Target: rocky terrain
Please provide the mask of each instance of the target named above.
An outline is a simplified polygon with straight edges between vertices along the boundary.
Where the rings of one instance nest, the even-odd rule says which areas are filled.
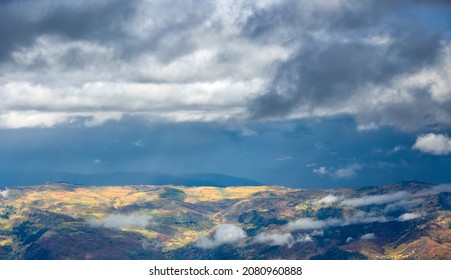
[[[394,185],[323,190],[297,189],[276,186],[206,187],[135,185],[125,186],[89,187],[60,184],[4,188],[0,190],[0,259],[451,259],[451,185],[438,185],[419,182],[401,182]]]

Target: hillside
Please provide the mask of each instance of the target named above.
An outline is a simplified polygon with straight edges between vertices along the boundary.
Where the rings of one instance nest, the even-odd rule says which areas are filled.
[[[308,189],[294,189],[274,186],[212,187],[157,186],[145,185],[93,187],[85,187],[62,184],[16,187],[1,191],[0,199],[0,259],[451,259],[451,185],[438,185],[416,182],[404,182],[391,185],[349,189],[314,190]]]

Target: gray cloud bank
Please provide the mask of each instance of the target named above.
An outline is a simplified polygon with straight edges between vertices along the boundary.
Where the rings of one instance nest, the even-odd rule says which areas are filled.
[[[0,61],[2,65],[0,72],[0,128],[48,127],[81,121],[89,127],[133,115],[153,120],[184,121],[211,121],[284,118],[349,114],[356,118],[361,129],[370,129],[386,124],[408,129],[418,126],[450,126],[451,43],[445,33],[449,28],[446,16],[433,12],[439,9],[446,12],[451,9],[448,1],[367,1],[349,0],[327,1],[243,1],[120,1],[116,0],[61,2],[50,0],[32,1],[19,0],[0,2]],[[417,10],[435,15],[434,21],[429,23],[417,15]],[[352,176],[352,172],[344,170],[336,176]]]
[[[327,116],[339,114],[350,114],[356,117],[360,129],[370,129],[387,124],[406,129],[410,129],[426,125],[436,125],[449,126],[450,120],[449,107],[451,94],[449,88],[451,80],[450,63],[450,42],[443,29],[431,30],[425,22],[420,21],[414,9],[422,9],[426,12],[432,9],[431,3],[415,1],[282,1],[275,9],[253,15],[250,28],[252,36],[267,41],[269,37],[296,43],[293,53],[288,60],[279,64],[274,78],[264,94],[251,101],[250,108],[255,118],[266,118],[314,116]],[[449,4],[441,7],[449,12]],[[436,19],[444,24],[445,19]]]

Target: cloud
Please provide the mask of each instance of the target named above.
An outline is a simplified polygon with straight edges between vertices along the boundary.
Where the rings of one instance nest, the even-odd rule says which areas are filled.
[[[324,231],[322,230],[314,230],[309,234],[312,236],[324,236]]]
[[[340,168],[335,171],[332,175],[332,176],[340,179],[351,178],[356,176],[357,175],[356,171],[362,169],[362,167],[361,166],[357,164],[352,164],[354,165],[350,165],[344,168]]]
[[[216,229],[212,237],[210,238],[204,236],[197,240],[196,245],[197,247],[205,249],[209,249],[217,247],[226,244],[236,244],[243,241],[247,236],[245,232],[239,227],[235,225],[231,224],[220,224]]]
[[[109,0],[92,3],[84,0],[76,3],[55,3],[51,0],[42,0],[38,4],[25,1],[3,3],[0,12],[0,26],[8,26],[16,31],[11,33],[9,29],[1,28],[0,60],[5,67],[0,70],[0,90],[2,97],[0,108],[0,128],[52,127],[71,123],[78,120],[93,120],[83,123],[88,126],[95,126],[130,115],[152,120],[164,120],[172,122],[189,121],[216,121],[241,118],[246,114],[246,101],[264,88],[270,77],[275,64],[288,58],[292,48],[277,42],[269,44],[244,38],[239,34],[248,17],[258,10],[266,8],[269,4],[264,2],[247,4],[247,1],[224,1],[194,3],[182,1],[125,1]]]
[[[357,171],[362,169],[362,166],[359,164],[351,164],[347,166],[340,168],[330,168],[323,166],[318,167],[313,169],[313,173],[323,176],[328,175],[337,179],[348,179],[357,176]]]
[[[406,214],[402,214],[398,219],[400,221],[406,221],[418,218],[422,216],[421,214],[417,213],[404,213]]]
[[[433,187],[429,189],[425,189],[421,190],[414,194],[413,193],[413,197],[417,197],[419,198],[434,195],[441,193],[451,192],[451,184],[438,184],[440,185],[433,186]]]
[[[264,93],[253,99],[248,106],[253,119],[299,118],[313,116],[321,117],[348,114],[355,117],[360,129],[375,129],[381,126],[390,125],[403,129],[414,129],[431,125],[449,127],[451,116],[447,112],[447,101],[451,96],[448,89],[451,82],[451,60],[449,39],[442,30],[436,29],[431,33],[431,25],[421,21],[414,13],[406,12],[402,20],[395,20],[397,12],[419,9],[431,12],[430,8],[413,1],[355,1],[335,1],[330,5],[300,1],[281,1],[273,10],[254,14],[248,22],[249,32],[253,38],[294,41],[298,45],[290,59],[279,64],[276,74]],[[414,110],[418,114],[411,114]]]
[[[376,238],[375,234],[373,233],[368,233],[363,235],[359,238],[362,240],[371,240]]]
[[[144,240],[146,239],[142,240],[141,245],[144,250],[161,250],[164,246],[164,244],[159,241],[155,239],[151,240]]]
[[[388,204],[385,208],[384,211],[386,212],[395,211],[401,209],[409,209],[421,204],[424,200],[423,198],[416,198],[418,199],[404,200],[403,200]]]
[[[258,132],[247,127],[241,127],[240,130],[240,135],[244,137],[247,137],[254,136],[258,135]]]
[[[152,216],[138,213],[133,213],[129,214],[110,214],[103,218],[98,219],[92,218],[86,221],[92,226],[97,227],[103,227],[113,229],[120,229],[128,227],[140,228],[144,228],[150,224],[151,217]]]
[[[0,198],[7,198],[9,194],[10,190],[7,188],[4,190],[0,191]]]
[[[317,220],[310,218],[300,218],[295,221],[291,222],[290,222],[284,226],[284,230],[285,229],[291,232],[291,231],[306,230],[316,230],[325,228],[325,227],[338,225],[342,222],[341,221],[337,219]]]
[[[427,134],[418,136],[415,143],[412,148],[421,151],[421,152],[440,156],[441,155],[446,155],[451,153],[451,140],[448,136],[443,134],[438,134],[431,133]]]
[[[342,200],[342,197],[338,196],[335,196],[331,194],[328,194],[328,195],[318,200],[313,202],[314,204],[321,205],[331,205],[339,201],[340,200]]]
[[[254,243],[262,243],[267,244],[270,246],[282,246],[287,245],[285,246],[291,247],[294,243],[294,239],[291,233],[276,233],[278,232],[270,233],[264,232],[256,235],[253,240]]]
[[[128,116],[138,116],[148,120],[181,121],[247,121],[251,119],[320,117],[347,114],[355,117],[361,129],[377,128],[382,125],[392,125],[403,128],[424,127],[430,125],[447,126],[451,119],[447,105],[450,100],[451,60],[449,38],[440,24],[434,25],[417,16],[417,10],[431,13],[439,20],[447,20],[446,15],[436,10],[447,6],[419,1],[365,1],[351,0],[323,1],[288,0],[278,1],[208,1],[200,2],[182,1],[104,0],[95,2],[84,0],[67,3],[44,0],[37,1],[2,1],[0,12],[0,63],[0,90],[2,97],[0,108],[0,128],[56,127],[83,120],[86,126],[96,126]],[[404,14],[401,19],[397,16],[401,10]]]
[[[321,175],[325,175],[329,173],[328,169],[326,167],[322,166],[314,169],[313,168],[313,172],[316,174]]]
[[[144,147],[144,143],[142,139],[139,139],[133,143],[134,146],[139,147]]]
[[[387,205],[384,211],[387,212],[400,209],[410,209],[424,202],[427,196],[431,196],[446,192],[451,192],[451,184],[441,184],[432,187],[428,189],[423,189],[419,191],[409,195],[405,198],[399,195],[400,200],[394,202]]]
[[[292,157],[290,156],[285,155],[283,156],[282,156],[276,159],[276,161],[287,161],[292,160]]]
[[[389,221],[385,216],[378,216],[372,213],[368,213],[363,211],[357,211],[350,215],[345,217],[342,221],[342,225],[359,224],[372,223],[376,222],[383,223]]]
[[[323,220],[318,220],[311,218],[301,218],[294,221],[288,223],[282,227],[282,229],[291,232],[302,230],[313,230],[311,234],[312,236],[324,234],[323,229],[330,227],[340,227],[355,224],[359,224],[372,223],[377,222],[382,223],[386,222],[390,220],[383,216],[378,216],[374,214],[361,211],[356,211],[349,215],[348,215],[343,218],[339,219],[331,218]]]
[[[342,206],[356,207],[372,205],[380,205],[403,200],[408,198],[410,194],[404,191],[400,191],[392,194],[378,195],[370,195],[356,198],[352,198],[346,199],[340,202],[339,205]]]
[[[295,237],[290,233],[284,232],[286,233],[275,232],[267,233],[269,232],[264,232],[256,235],[253,239],[252,243],[266,244],[270,246],[286,246],[290,248],[297,243],[306,243],[314,241],[313,240],[310,234],[300,234]]]
[[[307,234],[304,234],[297,236],[295,240],[295,243],[306,243],[313,242],[313,240],[311,236],[312,235]]]

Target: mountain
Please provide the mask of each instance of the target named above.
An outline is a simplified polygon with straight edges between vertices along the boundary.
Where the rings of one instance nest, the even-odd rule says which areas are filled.
[[[139,185],[88,187],[65,184],[54,184],[0,189],[0,259],[451,259],[451,185],[439,185],[420,182],[402,182],[391,185],[321,190],[299,189],[271,186],[215,187],[198,187]]]
[[[161,173],[141,172],[121,172],[105,173],[85,174],[58,172],[38,172],[10,171],[8,172],[0,172],[0,186],[24,186],[63,182],[72,184],[89,186],[93,185],[100,186],[117,185],[138,184],[145,184],[168,185],[199,186],[215,186],[219,187],[232,186],[256,186],[263,185],[259,182],[249,179],[214,173],[189,174],[173,175]]]

